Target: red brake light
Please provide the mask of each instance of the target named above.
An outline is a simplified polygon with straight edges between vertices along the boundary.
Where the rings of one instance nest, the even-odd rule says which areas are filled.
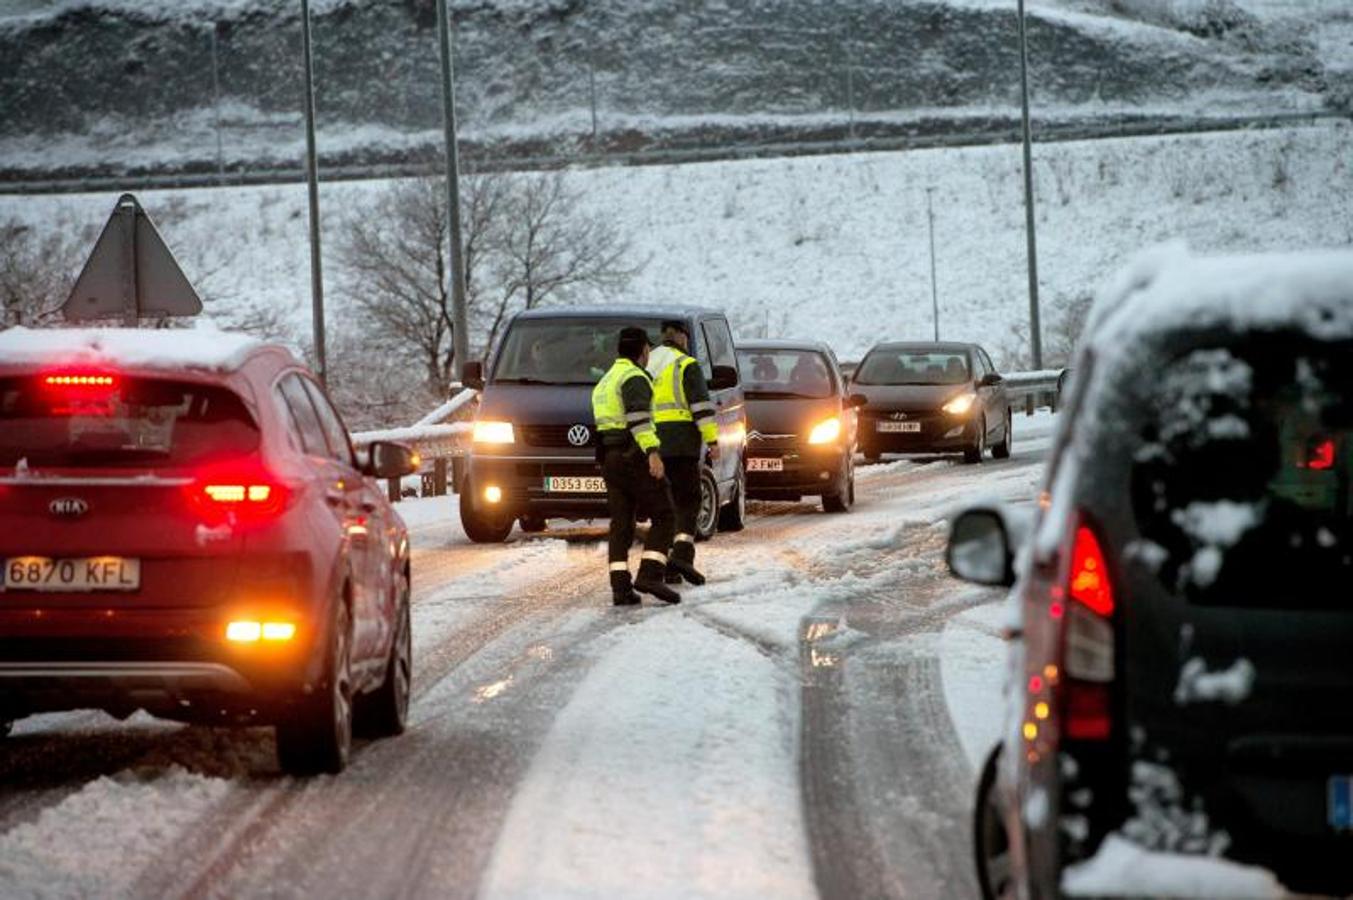
[[[116,375],[97,372],[72,371],[47,374],[42,380],[45,387],[62,390],[89,391],[110,391],[116,389],[120,382]]]
[[[1322,471],[1332,469],[1335,461],[1335,443],[1332,439],[1316,440],[1309,448],[1306,455],[1298,464],[1299,468]]]
[[[1114,608],[1114,598],[1108,575],[1105,558],[1098,540],[1092,530],[1084,525],[1079,525],[1074,538],[1068,584],[1068,592],[1072,598],[1100,616],[1107,617],[1112,615]]]
[[[1108,684],[1093,684],[1081,682],[1070,682],[1064,692],[1064,732],[1066,737],[1079,740],[1108,740],[1112,730],[1111,692]]]
[[[200,512],[206,517],[215,519],[232,513],[239,519],[256,520],[272,516],[282,511],[290,497],[288,489],[260,467],[245,466],[238,468],[214,468],[203,473],[191,488],[191,496]]]

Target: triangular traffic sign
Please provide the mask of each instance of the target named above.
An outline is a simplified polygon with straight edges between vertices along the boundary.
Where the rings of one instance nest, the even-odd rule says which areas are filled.
[[[202,301],[182,271],[156,228],[133,195],[124,193],[120,198],[62,309],[66,320],[73,321],[121,317],[127,325],[135,325],[141,317],[190,316],[202,312]]]

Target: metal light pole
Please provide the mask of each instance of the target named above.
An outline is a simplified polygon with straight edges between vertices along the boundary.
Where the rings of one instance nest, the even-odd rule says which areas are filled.
[[[309,213],[311,275],[312,279],[312,325],[318,376],[323,383],[327,376],[321,252],[321,245],[315,124],[315,112],[309,0],[301,0],[303,27],[303,54],[305,101],[306,155]]]
[[[930,265],[934,338],[937,343],[940,339],[939,318],[939,311],[937,295],[936,262],[934,235],[934,221],[932,197],[934,188],[929,186],[926,190],[929,235]]]
[[[462,379],[469,352],[462,236],[460,211],[458,147],[456,133],[454,81],[448,0],[437,0],[437,14],[443,87],[447,198],[451,263],[449,276],[451,280],[453,370],[457,379]]]
[[[1031,151],[1031,135],[1027,56],[1027,44],[1024,0],[1017,0],[1021,81],[1022,111],[1023,167],[1025,202],[1031,349],[1032,363],[1034,370],[1042,369],[1042,350],[1037,268],[1037,257]]]

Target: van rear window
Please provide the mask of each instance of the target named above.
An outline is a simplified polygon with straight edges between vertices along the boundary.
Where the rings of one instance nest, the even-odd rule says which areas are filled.
[[[660,342],[661,330],[659,320],[581,319],[523,319],[515,322],[504,339],[493,374],[493,381],[500,382],[593,385],[605,374],[617,357],[618,334],[626,326],[643,327],[655,343]]]
[[[1192,600],[1225,605],[1268,606],[1348,606],[1347,587],[1353,568],[1353,350],[1344,345],[1291,347],[1277,340],[1263,347],[1198,349],[1185,354],[1163,370],[1145,399],[1145,422],[1133,464],[1132,501],[1141,533],[1162,549],[1160,578]]]
[[[73,378],[37,376],[0,379],[0,469],[19,467],[148,469],[188,466],[216,459],[248,455],[258,449],[260,432],[239,396],[224,388],[165,379],[101,376],[90,384]]]

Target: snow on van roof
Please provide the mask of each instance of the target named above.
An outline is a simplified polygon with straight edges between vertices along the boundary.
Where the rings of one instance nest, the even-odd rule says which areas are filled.
[[[222,331],[209,324],[189,329],[160,329],[154,330],[122,328],[38,329],[16,327],[0,332],[0,365],[46,365],[99,364],[130,368],[232,370],[238,367],[251,352],[264,345],[259,339],[236,333]]]
[[[1086,329],[1087,342],[1099,360],[1127,357],[1144,338],[1177,330],[1223,329],[1237,333],[1258,330],[1296,330],[1322,340],[1353,338],[1353,250],[1322,250],[1209,257],[1192,255],[1184,245],[1175,243],[1150,249],[1137,256],[1109,282],[1097,298]]]

